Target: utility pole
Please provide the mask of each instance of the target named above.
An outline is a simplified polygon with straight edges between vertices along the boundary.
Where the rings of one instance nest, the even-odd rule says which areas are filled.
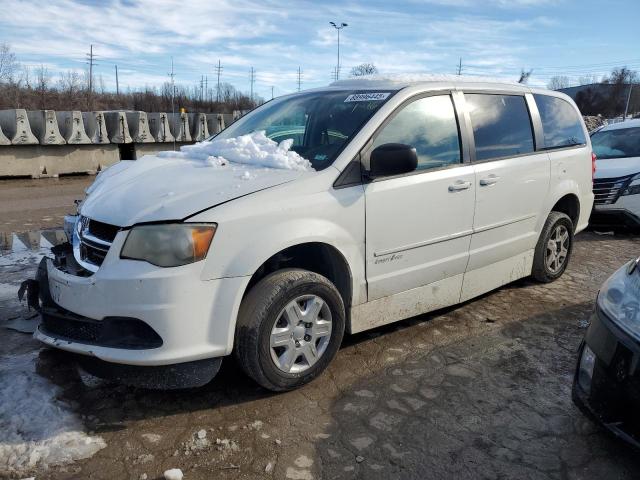
[[[625,109],[623,117],[623,121],[626,120],[628,112],[631,96],[633,87],[633,83],[630,83],[629,88]]]
[[[205,76],[205,100],[208,102],[210,99],[208,87],[208,76]]]
[[[89,89],[88,96],[88,106],[89,110],[92,110],[92,99],[93,77],[94,56],[93,51],[93,46],[91,43],[90,47],[90,51],[87,55],[87,62],[89,65],[89,74],[88,85]]]
[[[274,86],[271,86],[271,99],[275,98],[274,97]]]
[[[115,69],[116,87],[116,94],[119,95],[119,88],[118,73],[118,69],[117,65],[115,65]]]
[[[297,76],[297,82],[298,88],[297,86],[298,92],[302,89],[301,88],[302,71],[300,66],[298,67]]]
[[[336,80],[339,80],[340,66],[340,30],[348,26],[349,25],[345,23],[341,23],[339,26],[334,22],[329,22],[337,31],[337,54],[338,52],[337,59],[336,76]]]
[[[171,97],[172,117],[172,121],[175,122],[175,89],[174,76],[175,78],[174,70],[174,66],[173,57],[171,57],[171,71],[168,75],[170,76],[171,80],[171,91],[172,89]],[[173,141],[173,150],[176,151],[176,144],[175,135],[173,135],[174,140]]]
[[[200,102],[202,102],[204,97],[203,98],[204,80],[204,75],[201,76],[200,85]]]
[[[460,57],[457,71],[457,75],[460,76],[462,73],[462,58]]]
[[[219,59],[218,64],[215,68],[215,69],[217,73],[217,87],[216,102],[220,102],[220,75],[223,68],[221,65],[221,63]]]
[[[251,67],[250,74],[250,97],[252,102],[253,102],[254,96],[254,91],[255,75],[255,71],[254,67]]]

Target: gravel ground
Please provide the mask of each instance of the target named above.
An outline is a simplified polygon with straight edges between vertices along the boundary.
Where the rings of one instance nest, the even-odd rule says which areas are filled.
[[[290,479],[489,478],[632,479],[640,476],[640,455],[586,419],[571,402],[570,393],[576,354],[597,290],[606,277],[627,260],[640,254],[640,236],[606,236],[584,233],[579,235],[569,269],[560,280],[544,286],[525,279],[462,305],[348,337],[330,369],[315,382],[299,390],[283,394],[267,393],[245,378],[232,360],[226,358],[219,376],[205,388],[176,392],[153,392],[110,384],[77,372],[65,354],[47,349],[40,350],[37,371],[60,389],[60,398],[81,420],[87,434],[100,436],[107,445],[91,458],[45,470],[40,466],[8,477],[17,479],[34,473],[38,479],[122,479],[161,478],[163,470],[181,468],[187,479],[211,479],[286,478]],[[41,348],[29,336],[0,328],[0,340],[8,356]],[[0,265],[1,284],[14,285],[34,270],[34,263],[27,261],[17,265]],[[25,313],[16,301],[0,296],[0,324]]]

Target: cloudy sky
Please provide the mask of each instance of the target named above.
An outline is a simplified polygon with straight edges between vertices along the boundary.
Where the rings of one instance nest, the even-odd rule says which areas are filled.
[[[98,65],[95,70],[108,89],[115,89],[114,65],[118,65],[121,89],[160,85],[167,80],[173,56],[177,82],[192,87],[205,75],[211,88],[215,81],[215,66],[220,59],[223,69],[221,79],[244,91],[250,91],[249,68],[256,68],[256,93],[270,99],[272,85],[276,96],[296,89],[297,69],[302,68],[303,89],[330,83],[337,56],[336,32],[328,21],[349,23],[341,33],[342,77],[347,76],[351,67],[362,62],[374,63],[381,73],[421,72],[454,74],[462,57],[463,73],[495,76],[516,79],[522,69],[533,69],[532,83],[544,86],[553,75],[565,74],[576,80],[581,76],[600,75],[621,64],[640,70],[638,19],[640,15],[640,0],[450,0],[366,1],[192,0],[91,1],[57,0],[0,0],[0,42],[8,42],[22,64],[33,67],[44,65],[55,79],[65,69],[83,70],[90,43],[94,45]]]

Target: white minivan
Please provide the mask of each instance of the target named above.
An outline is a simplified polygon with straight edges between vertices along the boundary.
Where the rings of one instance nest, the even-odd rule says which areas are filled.
[[[486,82],[460,77],[428,77],[416,80],[373,78],[338,81],[330,86],[277,98],[259,107],[207,142],[135,161],[123,161],[101,173],[83,201],[70,232],[71,243],[53,248],[54,258],[44,260],[38,274],[42,320],[35,337],[53,347],[74,352],[89,372],[148,387],[173,388],[202,385],[214,378],[223,357],[234,353],[245,372],[266,389],[281,391],[298,387],[317,377],[336,355],[345,332],[355,333],[465,301],[528,275],[547,283],[563,274],[570,257],[574,234],[585,228],[592,208],[593,159],[589,137],[576,105],[564,94],[517,84]]]

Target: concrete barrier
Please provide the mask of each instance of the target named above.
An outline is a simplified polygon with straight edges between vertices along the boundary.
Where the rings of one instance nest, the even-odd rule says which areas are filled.
[[[0,126],[5,134],[11,142],[12,145],[33,145],[39,143],[37,138],[32,132],[27,113],[25,109],[12,109],[8,110],[0,110]]]
[[[149,128],[150,132],[156,142],[174,142],[174,136],[172,135],[168,115],[162,112],[162,113],[147,113]]]
[[[61,111],[56,113],[59,129],[62,136],[68,144],[88,144],[92,143],[85,130],[82,112],[78,111]]]
[[[132,143],[132,139],[129,130],[126,113],[122,111],[105,111],[104,116],[108,135],[111,143],[121,144]]]
[[[191,137],[189,125],[189,118],[187,113],[170,113],[166,115],[168,115],[170,120],[171,130],[174,137],[176,141],[181,142],[189,142],[192,140]]]
[[[11,144],[11,141],[4,135],[1,125],[0,128],[0,146],[9,145]]]
[[[224,118],[223,114],[208,114],[206,115],[208,130],[210,135],[214,135],[218,133],[223,130],[224,130],[225,126]]]
[[[106,144],[110,143],[105,121],[104,112],[100,111],[94,111],[92,112],[83,112],[82,114],[85,131],[93,144]]]
[[[234,123],[235,119],[233,114],[230,114],[224,113],[223,116],[224,123],[226,127],[227,127]]]
[[[37,137],[41,145],[63,145],[67,143],[62,136],[59,129],[55,111],[51,110],[37,110],[27,112],[28,119],[30,123],[33,134]]]
[[[135,143],[153,143],[155,140],[150,132],[148,118],[146,112],[138,111],[133,112],[126,112],[126,116],[129,128],[129,132],[132,140]]]
[[[110,144],[96,145],[90,144],[88,145],[62,145],[54,147],[45,145],[17,146],[1,147],[0,152],[0,177],[18,176],[36,178],[56,177],[62,174],[76,174],[80,173],[93,174],[119,161],[120,155],[118,144]]]
[[[197,142],[205,140],[210,136],[209,134],[207,121],[206,114],[202,113],[192,113],[188,115],[191,128],[191,136],[192,140]]]

